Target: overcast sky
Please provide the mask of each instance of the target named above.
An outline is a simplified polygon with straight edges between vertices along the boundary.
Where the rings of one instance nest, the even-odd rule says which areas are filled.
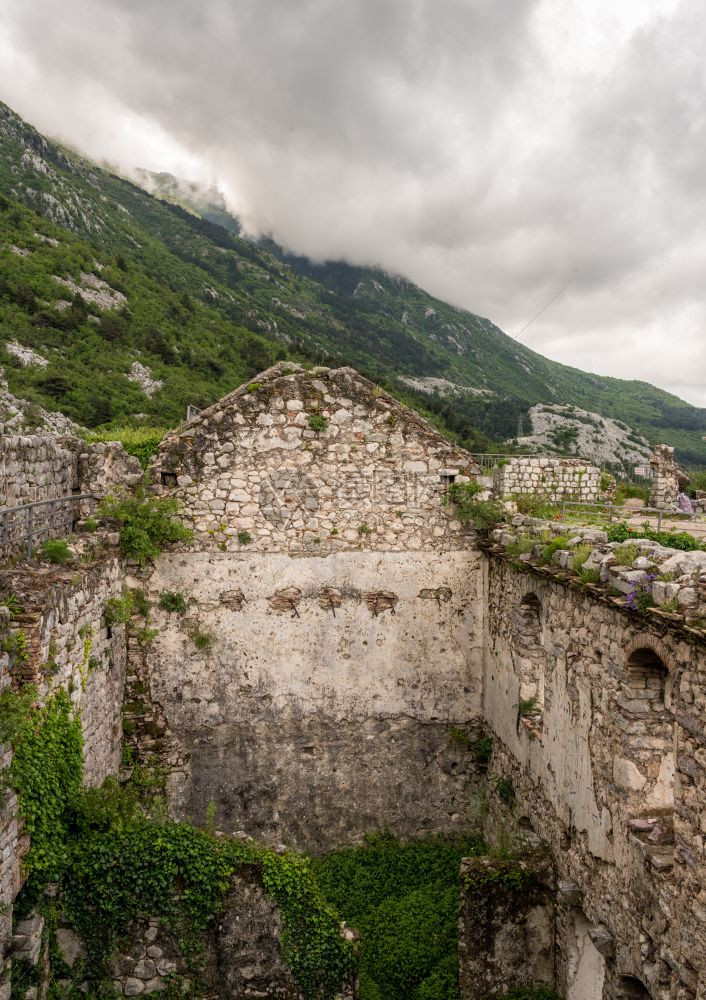
[[[698,0],[343,0],[3,0],[0,30],[0,97],[41,129],[127,171],[139,165],[217,184],[246,226],[316,258],[340,257],[401,272],[435,294],[484,315],[514,336],[568,281],[570,287],[520,335],[523,342],[549,357],[592,371],[653,382],[706,407],[706,18]]]

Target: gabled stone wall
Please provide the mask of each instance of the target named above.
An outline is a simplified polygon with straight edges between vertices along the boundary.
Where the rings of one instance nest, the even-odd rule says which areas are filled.
[[[190,601],[186,616],[155,610],[158,637],[144,656],[151,695],[161,705],[179,764],[173,768],[171,790],[174,813],[202,820],[213,801],[218,826],[316,851],[359,839],[367,832],[387,826],[406,836],[461,829],[468,823],[467,783],[473,758],[450,745],[449,725],[477,730],[481,696],[484,572],[471,532],[466,532],[443,501],[448,482],[474,471],[472,459],[350,369],[307,371],[280,365],[224,399],[164,441],[153,470],[154,481],[182,500],[195,532],[194,548],[159,557],[147,586],[153,606],[163,590],[182,592]]]
[[[257,381],[230,394],[164,439],[152,467],[153,482],[165,492],[181,499],[196,533],[196,546],[202,550],[240,551],[243,531],[250,535],[249,550],[318,554],[357,550],[402,551],[454,549],[461,528],[439,503],[449,481],[478,472],[470,455],[452,445],[412,411],[393,400],[351,369],[304,371],[296,366],[280,364],[259,376]]]

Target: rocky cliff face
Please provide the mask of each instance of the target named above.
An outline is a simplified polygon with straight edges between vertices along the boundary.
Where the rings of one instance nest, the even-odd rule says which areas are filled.
[[[638,465],[648,465],[651,449],[648,440],[621,421],[566,404],[537,404],[529,410],[532,433],[518,439],[520,444],[538,450],[579,456],[595,464],[627,471]]]

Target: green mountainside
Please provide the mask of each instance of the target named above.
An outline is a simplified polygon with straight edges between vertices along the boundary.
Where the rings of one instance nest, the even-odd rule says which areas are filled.
[[[265,241],[257,244],[239,237],[239,226],[216,196],[199,201],[197,189],[164,175],[145,175],[145,181],[161,198],[47,140],[0,103],[0,318],[2,334],[0,361],[12,392],[91,427],[139,414],[154,423],[174,423],[183,418],[187,404],[204,406],[279,358],[352,365],[425,412],[477,450],[515,436],[518,420],[535,403],[567,403],[621,420],[653,440],[676,444],[683,462],[706,463],[706,413],[651,385],[591,375],[550,361],[511,339],[486,319],[441,302],[404,279],[378,270],[334,262],[316,264]],[[40,358],[30,362],[23,348],[30,348]]]

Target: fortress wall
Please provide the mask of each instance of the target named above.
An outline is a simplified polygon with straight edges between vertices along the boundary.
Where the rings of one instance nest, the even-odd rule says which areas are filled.
[[[706,732],[702,713],[706,700],[706,651],[685,633],[632,613],[538,573],[520,571],[501,558],[489,557],[487,649],[484,690],[484,713],[497,741],[489,781],[489,830],[497,838],[517,825],[550,845],[559,881],[558,954],[569,1000],[637,995],[620,991],[635,978],[641,981],[653,998],[702,997],[706,944],[706,850]]]
[[[600,478],[600,469],[580,459],[520,457],[513,457],[495,469],[493,476],[493,493],[499,497],[510,496],[514,494],[534,494],[545,496],[554,501],[573,500],[588,503],[598,502]]]
[[[13,506],[70,495],[73,489],[78,487],[78,453],[71,446],[71,440],[45,435],[1,435],[0,440],[0,507]]]
[[[465,532],[442,501],[448,481],[471,468],[470,457],[350,369],[306,371],[280,364],[165,439],[153,471],[154,481],[182,500],[195,532],[195,549],[160,557],[148,585],[152,599],[166,589],[187,594],[191,602],[186,616],[161,614],[158,637],[145,656],[152,698],[159,703],[175,746],[172,797],[175,813],[202,821],[212,800],[220,829],[237,830],[315,851],[359,839],[365,832],[387,826],[404,835],[463,828],[467,822],[469,755],[452,746],[449,726],[477,725],[481,710],[484,571],[472,534]],[[214,636],[211,648],[199,651],[192,637],[199,632]]]
[[[14,593],[23,610],[3,624],[10,633],[21,631],[27,639],[27,659],[4,653],[0,657],[3,687],[35,684],[40,702],[61,688],[68,692],[81,718],[84,740],[84,782],[92,787],[100,784],[108,775],[118,773],[121,761],[122,707],[126,660],[125,625],[107,629],[102,617],[108,598],[122,594],[124,573],[119,559],[109,556],[89,566],[65,568],[45,565],[41,567],[20,566],[0,572],[0,594]],[[13,959],[27,959],[32,965],[39,960],[43,920],[37,913],[17,926],[13,939],[13,903],[23,883],[22,860],[29,846],[14,790],[4,794],[0,810],[0,983],[0,1000],[8,1000],[10,993],[10,965]],[[11,764],[12,752],[8,746],[2,746],[0,760],[3,770]]]
[[[151,598],[164,589],[188,593],[191,602],[187,615],[156,613],[157,638],[146,653],[151,698],[159,703],[184,765],[172,776],[172,802],[175,813],[202,822],[213,801],[217,826],[316,851],[359,839],[366,832],[387,826],[404,836],[468,826],[468,783],[471,755],[453,745],[449,727],[477,729],[481,710],[484,573],[480,555],[458,550],[438,559],[425,553],[347,553],[294,560],[282,554],[162,556],[149,584]],[[197,631],[213,637],[213,647],[199,653],[192,638]]]

